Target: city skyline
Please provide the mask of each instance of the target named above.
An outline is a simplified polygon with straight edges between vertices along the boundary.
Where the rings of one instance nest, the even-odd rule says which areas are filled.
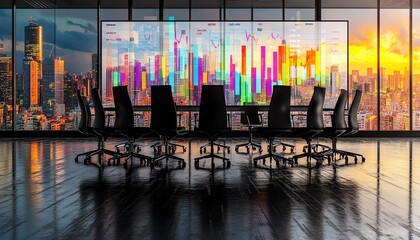
[[[336,19],[340,16],[349,19],[349,70],[348,74],[349,90],[357,88],[364,90],[359,116],[362,120],[361,130],[375,130],[379,128],[377,118],[380,110],[380,130],[408,130],[412,120],[413,130],[420,130],[420,102],[418,98],[420,89],[420,36],[420,30],[413,26],[413,70],[410,74],[409,69],[408,16],[408,10],[381,10],[380,64],[377,70],[378,52],[377,47],[376,10],[367,10],[344,9],[339,10],[323,10],[323,16],[327,19]],[[92,67],[96,64],[93,60],[93,54],[96,54],[96,18],[91,16],[91,21],[84,17],[76,19],[74,15],[70,18],[66,15],[53,17],[53,13],[62,12],[58,10],[36,10],[20,9],[18,13],[22,13],[17,19],[17,37],[15,63],[17,74],[16,79],[18,88],[22,80],[24,52],[24,29],[34,14],[32,21],[36,23],[47,23],[43,28],[44,32],[43,54],[45,60],[48,55],[64,61],[64,87],[72,85],[70,89],[64,89],[69,97],[73,90],[82,87],[87,95],[91,83],[96,81],[97,73],[92,73]],[[2,86],[10,86],[11,80],[10,70],[11,63],[10,56],[11,44],[7,29],[9,29],[7,22],[0,23],[1,26],[6,25],[0,32],[0,43],[3,47],[0,62],[0,74],[2,78]],[[63,107],[66,117],[56,121],[68,121],[69,116],[74,117],[73,108],[78,105],[67,99]],[[77,44],[77,37],[86,33],[92,40],[87,41],[77,50],[70,50],[69,40]],[[4,112],[12,107],[8,106],[1,109],[3,116],[2,120],[11,117]],[[409,99],[410,79],[412,79],[413,100]],[[75,32],[79,32],[72,37],[63,42],[62,38]],[[420,19],[420,11],[413,11],[413,18]],[[0,19],[8,19],[8,15],[1,10]],[[10,89],[6,87],[2,97],[10,95]],[[412,118],[410,121],[410,104],[411,100],[413,104]],[[17,91],[17,99],[23,99],[23,93]],[[52,116],[44,119],[50,122],[58,117]],[[353,17],[355,12],[360,13],[357,18]],[[248,34],[248,38],[252,40],[253,36]],[[349,92],[350,101],[352,96],[351,90]],[[81,36],[78,40],[85,42]],[[78,64],[72,66],[71,61]],[[378,93],[378,83],[381,86]],[[87,9],[82,15],[89,12]],[[27,15],[27,19],[21,18]],[[43,72],[38,70],[38,74]],[[257,71],[255,76],[259,76]],[[43,101],[40,97],[38,101]],[[252,73],[253,69],[248,70]],[[31,13],[44,12],[36,14]]]

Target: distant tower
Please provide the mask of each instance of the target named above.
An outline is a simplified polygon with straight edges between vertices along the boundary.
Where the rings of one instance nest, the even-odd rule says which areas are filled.
[[[42,58],[43,60],[42,51],[43,38],[42,31],[42,26],[40,26],[35,23],[31,19],[28,26],[25,26],[25,44],[24,48],[25,54],[23,63],[24,73],[24,93],[26,97],[24,97],[24,107],[32,106],[36,106],[40,104],[40,82],[42,78]],[[25,99],[30,100],[30,102],[25,101]],[[36,70],[32,69],[36,66]],[[36,75],[33,74],[36,72]]]
[[[63,116],[64,114],[64,62],[61,58],[57,58],[49,57],[44,60],[42,87],[43,87],[42,104],[43,113],[50,117],[54,115]]]

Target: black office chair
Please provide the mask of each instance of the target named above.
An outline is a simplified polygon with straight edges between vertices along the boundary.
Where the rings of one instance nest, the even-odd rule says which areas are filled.
[[[292,160],[283,156],[284,155],[276,154],[274,152],[273,143],[274,139],[292,131],[291,118],[290,113],[291,91],[291,86],[281,86],[277,85],[273,87],[273,92],[272,97],[270,103],[268,114],[268,127],[256,127],[255,130],[262,136],[267,139],[268,143],[268,148],[269,150],[267,154],[260,156],[254,158],[254,166],[257,167],[258,160],[263,160],[263,164],[265,164],[265,159],[269,158],[271,168],[271,163],[273,159],[275,160],[278,168],[280,167],[280,161],[282,160],[284,165],[287,163],[293,164]]]
[[[342,137],[351,136],[359,131],[359,128],[357,120],[357,114],[361,99],[362,95],[362,91],[358,89],[356,89],[354,97],[348,113],[348,126],[345,132],[339,136]],[[337,149],[336,148],[335,153],[340,154],[342,160],[343,156],[345,160],[345,164],[348,164],[348,158],[349,156],[354,157],[354,162],[357,163],[358,161],[358,157],[360,157],[363,163],[364,161],[365,163],[365,157],[361,154]]]
[[[91,96],[95,112],[95,116],[93,126],[92,126],[95,133],[98,138],[98,149],[97,153],[101,155],[106,154],[114,157],[120,155],[118,152],[105,149],[104,144],[108,137],[117,135],[114,128],[106,127],[106,117],[101,98],[99,94],[99,88],[91,88]]]
[[[214,146],[225,148],[230,152],[230,147],[219,144],[216,145],[215,142],[219,137],[228,133],[232,130],[228,125],[228,121],[227,116],[225,99],[224,92],[224,85],[202,85],[202,91],[201,100],[199,110],[199,125],[197,130],[201,133],[205,134],[209,140],[210,154],[204,156],[196,157],[194,163],[196,168],[200,167],[199,166],[199,160],[206,158],[211,158],[211,168],[215,169],[214,158],[222,159],[224,166],[230,167],[231,163],[229,159],[215,154],[214,151]]]
[[[128,93],[127,86],[113,86],[113,92],[115,108],[115,121],[114,125],[115,131],[120,135],[126,138],[128,147],[127,148],[127,152],[115,157],[108,159],[108,166],[112,162],[120,165],[120,159],[123,158],[125,159],[124,166],[127,167],[129,160],[132,165],[134,157],[139,158],[143,162],[144,160],[150,163],[152,161],[152,157],[141,154],[135,151],[134,147],[135,139],[150,134],[150,129],[146,127],[134,127],[134,112],[130,97]]]
[[[181,127],[177,127],[177,115],[175,103],[174,103],[170,85],[151,86],[151,124],[150,126],[151,130],[158,134],[160,138],[163,142],[165,152],[157,157],[153,158],[153,164],[151,164],[152,168],[156,162],[165,159],[166,161],[166,167],[168,167],[168,159],[173,159],[178,161],[181,167],[185,167],[186,164],[184,159],[173,155],[171,152],[175,152],[175,147],[182,147],[185,153],[186,147],[178,144],[170,143],[170,140],[177,136],[181,135],[186,134],[185,128]]]
[[[93,136],[96,137],[91,126],[91,116],[88,102],[85,96],[82,96],[80,90],[78,89],[76,94],[81,114],[78,126],[78,131],[85,135]],[[75,162],[79,162],[79,157],[84,156],[85,156],[84,163],[86,164],[88,163],[90,159],[88,156],[92,153],[93,153],[98,150],[91,150],[93,151],[88,151],[83,153],[77,154],[75,158]]]
[[[246,153],[248,154],[254,150],[258,150],[261,154],[262,150],[262,146],[259,144],[254,142],[253,139],[253,129],[258,126],[263,126],[263,123],[262,116],[258,111],[258,106],[257,106],[253,103],[244,103],[243,110],[242,108],[241,115],[241,119],[240,121],[242,125],[247,126],[248,130],[248,142],[236,145],[235,147],[235,151],[240,154],[240,150],[241,146],[246,148]]]
[[[307,110],[306,118],[307,126],[304,128],[293,128],[293,132],[300,136],[302,138],[306,140],[307,146],[307,151],[297,155],[293,156],[294,163],[298,164],[298,159],[306,156],[307,166],[310,170],[311,166],[311,161],[313,157],[316,161],[316,167],[320,167],[325,156],[312,151],[312,140],[315,136],[319,134],[324,130],[323,113],[323,107],[325,96],[325,88],[315,86],[313,94]]]
[[[326,145],[317,143],[318,144],[312,144],[312,151],[317,152],[319,156],[324,155],[324,157],[328,159],[328,163],[329,165],[333,160],[336,167],[336,157],[335,159],[336,151],[336,146],[337,138],[345,132],[347,128],[345,120],[345,106],[347,102],[347,90],[341,88],[340,94],[338,98],[332,115],[331,116],[332,126],[324,128],[324,129],[321,133],[317,135],[317,138],[328,138],[332,141],[331,147]],[[307,151],[307,146],[304,146],[304,151]]]

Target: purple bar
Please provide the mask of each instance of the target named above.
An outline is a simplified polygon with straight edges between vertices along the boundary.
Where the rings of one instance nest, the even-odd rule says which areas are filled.
[[[268,77],[267,75],[266,90],[266,94],[267,96],[271,96],[272,94],[272,87],[271,72],[271,68],[267,68],[267,73]]]
[[[174,43],[174,71],[177,72],[179,71],[179,61],[178,57],[179,59],[178,52],[178,48],[177,44],[178,45],[176,41]]]
[[[254,66],[251,70],[252,86],[252,92],[255,93],[256,93],[256,69]]]
[[[140,89],[141,85],[141,80],[142,82],[141,75],[141,63],[138,61],[136,61],[135,64],[135,89]]]
[[[126,74],[124,73],[120,73],[120,81],[119,85],[122,86],[120,85],[124,85],[126,78]]]
[[[273,52],[273,78],[272,78],[274,83],[277,83],[278,77],[278,54],[277,52]]]
[[[199,86],[201,89],[203,78],[203,59],[199,57],[198,60],[198,76]]]
[[[230,57],[230,90],[234,91],[235,89],[235,64],[233,64],[232,54]]]
[[[265,80],[265,76],[266,60],[266,51],[265,46],[261,46],[261,81]],[[261,85],[262,87],[263,85],[263,81]]]
[[[159,59],[159,55],[156,55],[155,58],[155,83],[159,84],[159,78],[160,80],[159,75],[160,66],[159,61],[160,63]]]

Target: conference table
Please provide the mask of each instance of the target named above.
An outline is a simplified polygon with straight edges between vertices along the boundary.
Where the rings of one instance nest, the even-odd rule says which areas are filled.
[[[247,109],[251,108],[255,108],[261,112],[268,112],[269,108],[269,105],[227,105],[226,108],[228,114],[234,112],[240,112],[247,108]],[[193,120],[193,114],[197,114],[199,111],[199,105],[177,105],[176,108],[177,112],[187,113],[190,120],[187,129],[192,129],[191,120]],[[151,112],[151,105],[134,105],[133,108],[134,112]],[[308,105],[291,105],[291,112],[298,112],[303,113],[307,111]],[[107,112],[111,112],[115,111],[115,107],[106,107],[103,109]],[[331,108],[323,108],[324,112],[330,112],[334,110]],[[108,114],[108,118],[114,115],[112,114]],[[182,113],[177,116],[181,117]]]

